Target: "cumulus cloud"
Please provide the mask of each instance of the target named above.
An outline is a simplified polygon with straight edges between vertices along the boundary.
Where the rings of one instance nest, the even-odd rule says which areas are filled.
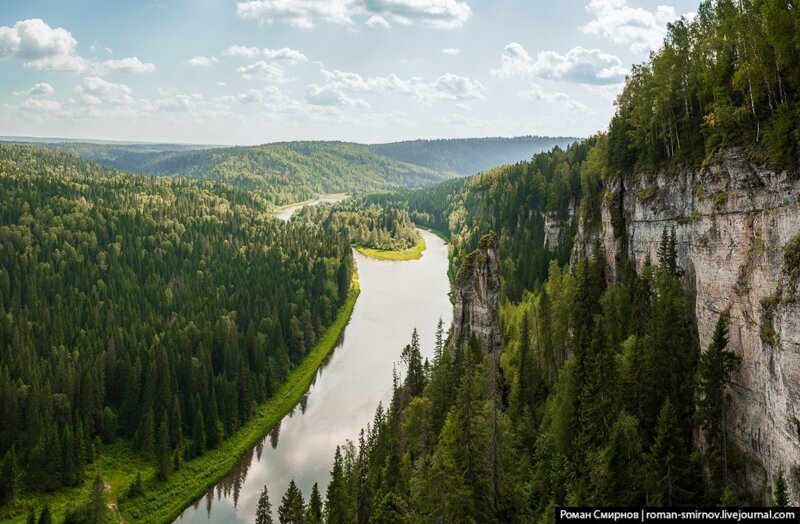
[[[124,84],[113,83],[98,77],[85,77],[81,83],[75,87],[75,92],[79,94],[82,102],[87,105],[94,106],[104,104],[128,105],[133,103],[132,92],[131,88]]]
[[[306,100],[309,104],[324,106],[344,106],[367,107],[369,105],[366,101],[359,99],[350,97],[340,90],[326,86],[320,86],[316,84],[311,84],[307,87],[306,96]]]
[[[284,81],[284,72],[283,68],[276,64],[266,62],[262,60],[252,64],[238,68],[237,72],[242,78],[250,80],[279,81]]]
[[[194,67],[209,67],[218,61],[215,57],[196,56],[184,62],[187,65]]]
[[[262,57],[266,60],[277,62],[288,65],[307,62],[308,58],[301,52],[295,49],[287,48],[273,49],[233,45],[223,52],[224,56],[251,58]]]
[[[594,17],[591,21],[581,28],[584,33],[602,36],[617,44],[629,46],[634,53],[644,53],[657,48],[662,44],[666,31],[667,24],[679,18],[673,6],[657,5],[653,11],[629,6],[627,0],[591,0],[585,9]],[[694,14],[687,14],[689,18]]]
[[[577,83],[598,85],[619,83],[624,79],[627,72],[619,58],[615,56],[596,49],[588,49],[578,46],[563,54],[553,51],[541,51],[534,60],[523,46],[516,42],[512,42],[505,46],[501,58],[501,67],[492,71],[497,78],[508,78],[516,76],[533,77],[556,80],[562,80]]]
[[[454,56],[460,54],[460,49],[456,48],[444,48],[446,49],[442,49],[442,54],[447,55]]]
[[[52,96],[55,92],[54,88],[50,84],[46,83],[38,83],[27,90],[14,92],[14,95],[19,96],[43,97],[47,97]]]
[[[28,110],[36,112],[51,112],[61,110],[61,103],[52,100],[48,100],[33,98],[23,101],[20,105],[21,107]]]
[[[69,31],[63,28],[53,28],[39,18],[17,21],[14,26],[0,26],[0,61],[14,58],[23,60],[25,68],[45,71],[102,74],[113,71],[132,73],[150,73],[155,71],[155,65],[151,63],[143,63],[136,57],[100,62],[90,61],[77,54],[78,42]]]
[[[531,100],[543,101],[548,103],[557,104],[572,111],[582,113],[590,113],[591,111],[587,106],[569,96],[565,93],[561,92],[548,92],[544,90],[537,84],[531,84],[530,88],[519,93],[520,96]]]
[[[153,73],[157,69],[153,63],[143,63],[139,58],[134,56],[135,57],[120,59],[113,59],[107,60],[99,64],[96,69],[98,73],[109,72],[117,72],[141,74],[144,73]]]
[[[358,92],[389,93],[407,96],[423,101],[485,99],[486,88],[481,82],[450,73],[446,73],[432,82],[426,82],[418,77],[403,79],[394,74],[382,77],[364,77],[357,73],[350,72],[321,70],[326,80],[325,87],[331,90]]]
[[[370,27],[389,27],[393,23],[404,25],[417,25],[447,29],[462,27],[472,14],[471,8],[464,0],[291,0],[250,0],[237,3],[237,13],[240,18],[270,24],[277,21],[284,22],[296,27],[309,28],[320,22],[353,26],[356,20],[365,19]]]

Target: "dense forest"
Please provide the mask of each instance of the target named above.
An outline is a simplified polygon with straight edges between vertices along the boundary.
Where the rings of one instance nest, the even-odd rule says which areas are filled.
[[[634,68],[617,103],[617,112],[610,124],[608,166],[614,173],[632,175],[637,168],[658,166],[665,162],[699,163],[720,145],[747,144],[754,154],[778,167],[796,167],[800,162],[800,100],[800,20],[797,2],[790,0],[704,0],[692,21],[681,20],[671,24],[663,48],[653,55],[650,61]]]
[[[555,505],[761,505],[761,499],[736,490],[730,481],[732,471],[744,467],[747,459],[724,435],[725,390],[741,359],[728,348],[729,312],[721,311],[708,347],[699,348],[693,294],[683,288],[674,231],[665,227],[655,261],[648,257],[639,268],[622,259],[616,280],[609,277],[605,254],[599,242],[569,258],[578,225],[587,236],[599,226],[604,184],[643,170],[702,162],[723,146],[743,146],[755,158],[777,167],[796,167],[800,46],[796,6],[790,1],[703,2],[695,19],[672,24],[664,47],[633,72],[617,102],[617,112],[608,131],[578,145],[535,156],[531,161],[494,169],[470,179],[447,182],[436,187],[374,194],[366,202],[407,210],[414,221],[450,233],[454,269],[478,245],[481,235],[492,229],[499,234],[502,260],[500,320],[503,344],[500,354],[486,353],[475,339],[461,348],[447,343],[441,329],[432,363],[423,362],[415,338],[402,352],[403,376],[397,377],[390,406],[381,406],[357,442],[345,442],[336,453],[325,501],[325,522],[553,522]],[[783,472],[777,471],[774,486],[766,487],[777,507],[788,503]],[[548,246],[546,231],[560,220],[559,246]],[[609,216],[615,230],[620,217]]]
[[[128,172],[222,182],[255,192],[270,203],[280,205],[314,199],[321,194],[340,193],[362,193],[366,191],[407,186],[420,186],[441,181],[455,175],[399,161],[374,153],[368,146],[342,142],[304,142],[274,143],[247,147],[178,149],[154,148],[150,150],[110,145],[71,143],[46,144],[47,147],[77,153],[102,163]]]
[[[383,250],[402,250],[412,247],[418,242],[419,238],[414,224],[405,210],[381,207],[376,205],[366,206],[358,200],[349,199],[341,203],[331,206],[307,206],[298,211],[293,217],[292,221],[308,221],[324,229],[341,233],[348,237],[355,246]]]
[[[508,164],[530,159],[535,154],[551,150],[555,147],[565,148],[580,139],[570,137],[523,136],[511,138],[483,138],[459,139],[417,140],[373,145],[369,148],[379,154],[399,161],[422,166],[440,171],[451,172],[464,176],[469,176],[499,165]]]
[[[126,438],[142,457],[156,465],[157,476],[164,479],[183,462],[214,448],[246,422],[259,404],[271,396],[333,321],[349,292],[353,264],[350,246],[343,236],[303,222],[285,224],[271,215],[269,204],[257,195],[225,185],[123,174],[72,155],[24,146],[1,145],[0,150],[0,402],[0,458],[0,498],[12,508],[18,492],[45,492],[82,484],[86,465],[93,461],[103,446]]]

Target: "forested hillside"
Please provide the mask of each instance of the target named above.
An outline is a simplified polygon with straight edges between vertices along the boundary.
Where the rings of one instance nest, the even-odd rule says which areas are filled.
[[[285,224],[271,216],[269,204],[257,195],[226,185],[124,174],[72,155],[25,146],[0,145],[0,334],[0,454],[3,458],[0,479],[1,519],[27,511],[14,501],[68,486],[81,486],[87,466],[119,438],[132,445],[145,464],[154,464],[157,477],[164,480],[184,462],[220,445],[253,415],[258,405],[272,395],[334,320],[349,294],[353,261],[347,238],[306,223]]]
[[[496,166],[528,160],[537,153],[548,151],[556,147],[564,148],[580,139],[572,137],[554,137],[524,136],[511,138],[482,138],[460,139],[418,140],[372,145],[370,147],[374,152],[396,160],[446,172],[452,172],[462,176],[469,176]]]
[[[222,182],[249,190],[261,196],[269,203],[280,205],[303,201],[328,193],[361,193],[372,190],[410,186],[421,186],[441,181],[453,176],[452,174],[395,160],[372,152],[366,145],[341,142],[309,142],[266,143],[258,146],[169,151],[161,150],[143,151],[139,148],[129,149],[111,145],[79,144],[71,143],[51,144],[47,147],[72,151],[107,165],[130,172]]]
[[[377,194],[366,201],[407,210],[414,221],[450,233],[454,268],[459,268],[485,232],[495,230],[500,240],[502,286],[500,290],[501,352],[488,354],[475,339],[462,347],[446,343],[442,329],[430,368],[423,365],[417,339],[401,351],[402,369],[389,407],[380,407],[357,443],[346,442],[336,454],[326,498],[326,521],[553,522],[555,505],[686,505],[787,504],[787,475],[797,476],[796,462],[761,472],[763,482],[756,492],[735,481],[755,462],[728,439],[729,386],[743,359],[729,344],[730,310],[723,306],[715,315],[716,326],[701,349],[696,324],[694,290],[685,289],[674,225],[688,223],[701,217],[679,217],[661,230],[657,248],[638,261],[626,258],[626,221],[630,219],[621,192],[648,170],[668,178],[682,166],[698,166],[724,148],[741,147],[751,158],[779,169],[798,165],[797,135],[800,50],[796,5],[782,0],[738,2],[703,2],[695,20],[672,23],[664,48],[632,71],[609,131],[568,149],[539,155],[530,162],[490,170],[467,181],[452,181],[432,188]],[[600,235],[602,231],[620,251],[610,254],[617,270],[612,274]],[[786,248],[783,274],[792,274],[794,240]],[[642,188],[634,197],[647,202],[659,188]],[[775,173],[780,181],[797,171]]]

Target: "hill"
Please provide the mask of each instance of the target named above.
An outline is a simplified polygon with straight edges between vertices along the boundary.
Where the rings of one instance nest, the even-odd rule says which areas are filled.
[[[441,171],[452,172],[462,176],[469,176],[496,166],[530,160],[533,155],[558,147],[564,148],[581,139],[573,137],[522,136],[510,138],[493,137],[485,138],[426,140],[417,140],[374,145],[370,147],[374,152],[396,160],[422,166]]]

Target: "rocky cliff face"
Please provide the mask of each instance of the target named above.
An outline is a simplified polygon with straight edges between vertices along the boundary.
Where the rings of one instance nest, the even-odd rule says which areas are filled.
[[[499,352],[500,346],[499,311],[500,265],[499,242],[495,233],[489,233],[481,238],[477,249],[468,255],[461,267],[456,278],[455,293],[456,299],[451,337],[453,343],[457,346],[465,346],[473,334],[482,344],[485,352]]]
[[[696,312],[701,348],[707,348],[719,313],[731,306],[730,347],[742,357],[742,365],[731,386],[728,419],[729,438],[740,452],[736,476],[737,484],[766,502],[778,471],[783,469],[793,503],[800,504],[800,304],[796,268],[793,276],[785,262],[788,244],[800,231],[800,178],[753,165],[742,151],[732,148],[719,155],[714,163],[702,169],[644,175],[635,183],[617,181],[607,186],[601,236],[612,275],[616,275],[620,262],[628,258],[641,267],[648,252],[654,261],[664,227],[675,228],[680,263],[687,285],[696,291]],[[585,239],[576,243],[577,250],[591,245]]]

